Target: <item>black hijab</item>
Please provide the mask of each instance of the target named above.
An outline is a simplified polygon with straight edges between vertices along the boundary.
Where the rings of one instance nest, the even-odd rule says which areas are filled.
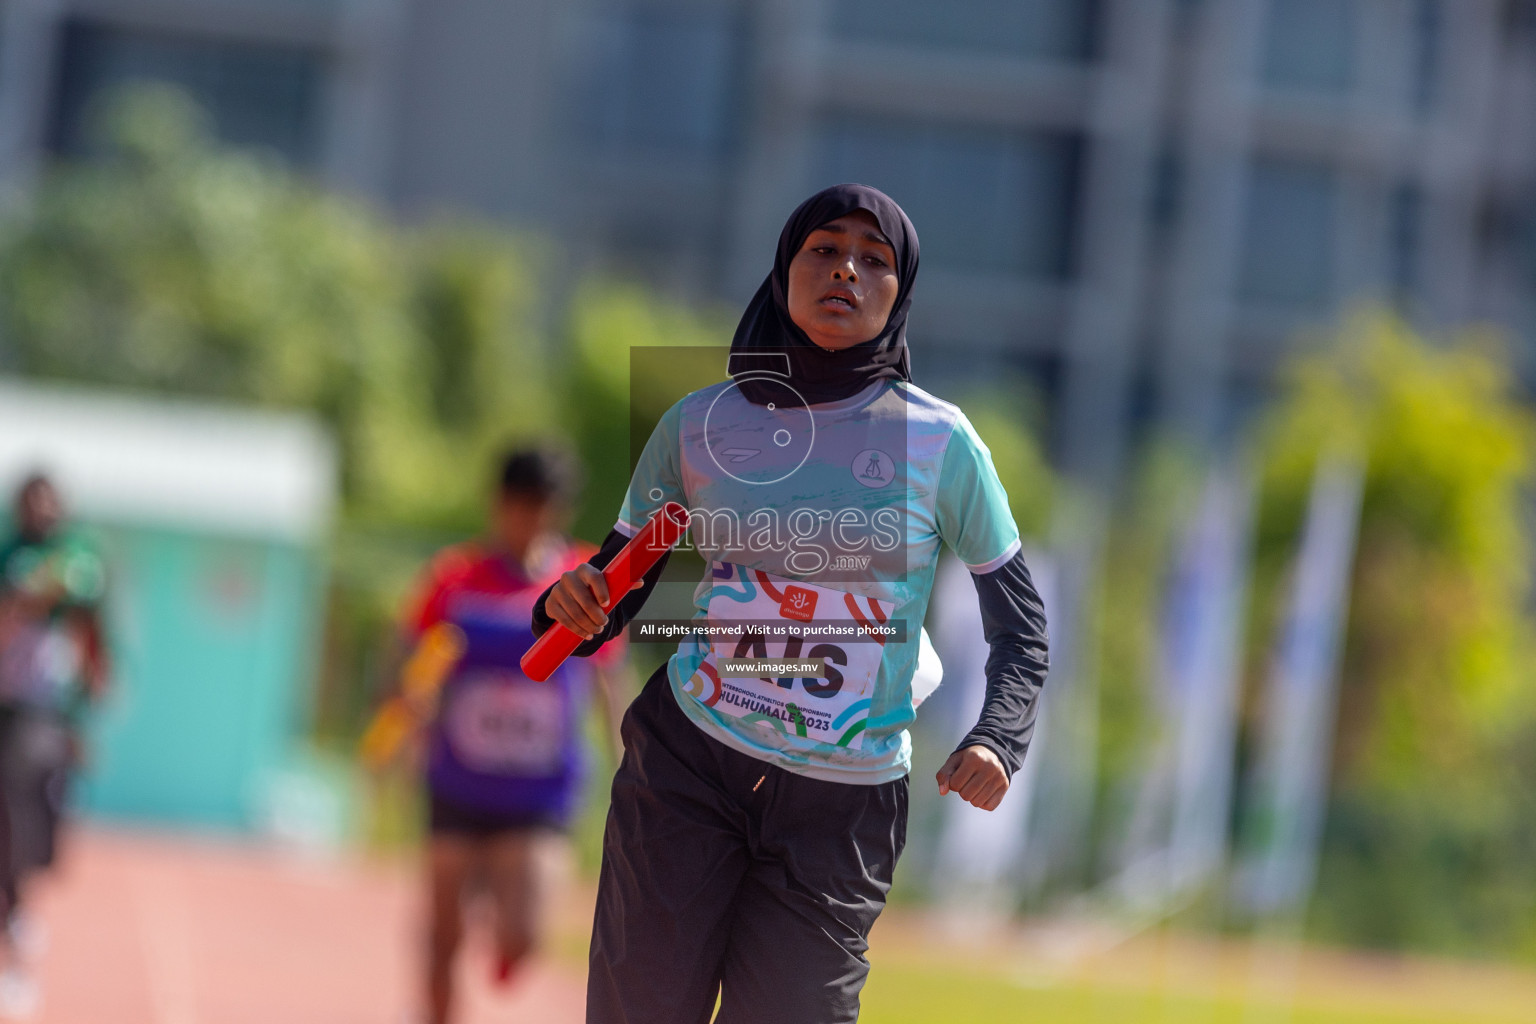
[[[780,234],[773,268],[746,308],[733,337],[729,368],[744,396],[760,405],[783,395],[762,377],[744,375],[768,372],[781,378],[787,366],[789,384],[811,405],[849,398],[877,380],[911,380],[905,325],[919,262],[919,245],[915,228],[898,204],[878,189],[858,184],[838,184],[814,194],[793,211]],[[827,351],[814,344],[792,320],[787,307],[788,266],[811,232],[819,227],[859,209],[871,213],[895,251],[899,288],[891,313],[881,333],[873,339],[840,351]]]

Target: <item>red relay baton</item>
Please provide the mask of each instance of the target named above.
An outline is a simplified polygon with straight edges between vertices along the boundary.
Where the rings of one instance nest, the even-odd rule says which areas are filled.
[[[669,501],[650,518],[646,525],[622,548],[602,571],[608,588],[608,600],[603,607],[604,613],[609,613],[656,562],[679,541],[686,531],[690,513],[681,504]],[[583,641],[582,637],[557,622],[538,638],[520,660],[520,665],[527,678],[541,682],[547,680]]]

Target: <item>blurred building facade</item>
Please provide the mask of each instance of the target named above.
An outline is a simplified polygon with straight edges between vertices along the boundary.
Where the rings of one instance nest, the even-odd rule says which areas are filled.
[[[1130,423],[1155,416],[1211,438],[1265,389],[1280,358],[1353,302],[1390,302],[1432,328],[1488,320],[1509,329],[1528,373],[1536,368],[1536,5],[1530,0],[616,0],[0,0],[0,172],[20,183],[49,155],[83,153],[91,100],[109,86],[144,76],[178,81],[206,105],[225,139],[268,148],[336,185],[370,195],[408,218],[458,210],[543,229],[575,264],[640,274],[684,296],[741,301],[762,277],[784,214],[809,191],[839,180],[863,180],[889,190],[912,214],[924,241],[924,272],[914,330],[917,365],[927,379],[1019,372],[1048,395],[1056,447],[1069,469],[1112,480]]]

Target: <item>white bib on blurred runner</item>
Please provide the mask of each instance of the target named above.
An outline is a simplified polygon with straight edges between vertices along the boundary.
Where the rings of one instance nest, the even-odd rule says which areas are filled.
[[[562,764],[565,708],[559,687],[531,681],[517,672],[489,671],[465,682],[446,711],[446,736],[455,753],[468,766],[481,771],[529,775],[554,774]]]

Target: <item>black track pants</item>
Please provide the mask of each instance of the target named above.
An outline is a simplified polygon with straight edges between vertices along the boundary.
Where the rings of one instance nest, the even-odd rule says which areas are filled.
[[[885,901],[906,834],[908,779],[871,786],[825,782],[790,773],[723,746],[696,727],[678,707],[663,666],[648,682],[623,719],[624,756],[613,783],[591,950],[587,1024],[706,1024],[720,996],[719,1024],[838,1024],[857,1020],[860,990],[868,973],[867,936]]]

